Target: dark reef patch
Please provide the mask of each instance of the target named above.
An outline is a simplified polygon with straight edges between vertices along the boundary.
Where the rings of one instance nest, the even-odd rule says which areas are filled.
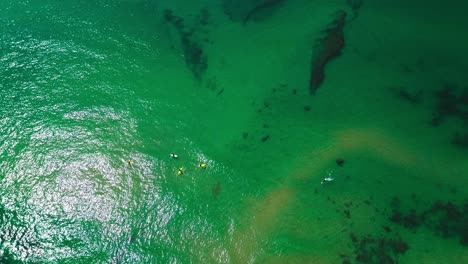
[[[215,95],[217,96],[221,96],[219,95],[223,94],[224,90],[224,88],[220,90],[219,90],[217,94]]]
[[[197,21],[200,25],[205,26],[211,24],[211,15],[208,9],[207,8],[203,8],[202,10],[201,8],[199,15],[197,17]]]
[[[406,87],[401,86],[394,89],[395,96],[396,95],[399,99],[403,100],[412,104],[418,104],[422,102],[423,100],[423,90],[420,90],[412,91]]]
[[[16,258],[14,256],[8,248],[4,248],[3,251],[3,252],[0,256],[0,263],[9,264],[17,264],[24,263],[14,259]]]
[[[350,237],[353,244],[354,249],[355,259],[358,263],[377,263],[381,264],[394,263],[398,263],[398,256],[404,254],[409,249],[409,245],[399,237],[390,237],[392,238],[378,237],[366,236],[358,237],[354,234],[350,234]]]
[[[363,0],[346,0],[346,4],[350,7],[353,12],[353,20],[357,18],[358,16],[359,11],[361,8],[363,4]]]
[[[445,120],[449,118],[454,118],[460,120],[463,124],[461,131],[454,132],[451,142],[454,146],[464,150],[468,149],[468,88],[460,89],[455,85],[447,84],[442,88],[433,93],[436,98],[436,102],[430,124],[435,127],[440,125]]]
[[[242,22],[244,24],[245,24],[251,20],[255,20],[257,21],[265,19],[265,18],[270,16],[286,1],[284,0],[264,0],[247,13]]]
[[[250,21],[262,21],[272,16],[287,0],[223,0],[223,5],[222,3],[224,13],[234,22],[241,22],[245,24]]]
[[[214,185],[214,186],[212,190],[213,197],[216,199],[219,195],[221,191],[221,185],[219,181]]]
[[[345,214],[346,218],[350,219],[351,217],[351,215],[350,210],[346,209],[342,212]]]
[[[439,236],[444,238],[459,237],[460,244],[464,246],[468,246],[468,203],[466,203],[462,206],[460,208],[450,201],[445,203],[438,201],[434,202],[429,208],[418,212],[414,209],[410,209],[405,211],[401,209],[401,201],[397,198],[393,198],[391,203],[392,213],[389,220],[410,230],[415,230],[421,226],[423,226]]]
[[[2,204],[0,202],[0,226],[2,227],[0,230],[0,250],[2,250],[0,257],[0,263],[24,263],[21,261],[17,260],[18,258],[17,250],[14,250],[19,248],[27,252],[31,249],[39,246],[43,246],[36,238],[34,235],[28,234],[33,232],[28,228],[14,228],[17,227],[26,227],[25,223],[20,220],[16,211],[12,211],[8,209]]]
[[[457,147],[461,149],[468,149],[468,131],[463,133],[456,132],[453,136],[451,143]]]
[[[425,211],[421,214],[421,218],[424,219],[426,227],[432,230],[438,235],[444,238],[448,238],[456,236],[460,236],[460,241],[462,245],[468,246],[467,241],[468,243],[468,203],[464,205],[464,208],[462,209],[457,208],[454,204],[450,202],[444,203],[437,201],[429,209]]]
[[[221,87],[220,86],[219,82],[216,77],[208,77],[206,78],[205,79],[205,87],[214,92],[216,92],[216,96],[220,96],[224,93],[225,89]]]
[[[341,158],[337,158],[339,159],[336,159],[336,162],[337,166],[342,167],[344,166],[345,160]]]
[[[203,51],[202,47],[196,42],[192,41],[189,34],[182,37],[182,42],[184,50],[185,60],[187,65],[193,74],[196,79],[201,79],[202,75],[206,70],[208,66],[207,63],[207,58]]]
[[[333,59],[339,56],[341,52],[345,45],[344,34],[345,19],[347,14],[343,11],[339,11],[336,16],[336,17],[330,24],[328,28],[324,32],[325,36],[319,39],[313,51],[313,56],[311,62],[311,69],[309,85],[310,93],[315,94],[316,90],[320,87],[324,80],[325,76],[325,68],[328,63]]]
[[[163,16],[165,22],[172,25],[180,35],[182,49],[184,54],[185,62],[187,66],[193,74],[196,79],[200,79],[208,67],[208,62],[206,54],[205,54],[202,46],[198,40],[197,34],[200,27],[209,24],[209,12],[205,9],[203,9],[197,19],[197,26],[190,29],[186,28],[183,18],[179,17],[174,14],[172,10],[165,10]]]
[[[434,93],[437,101],[433,114],[433,118],[431,122],[435,126],[445,119],[451,117],[457,118],[461,120],[468,125],[468,89],[460,90],[456,85],[450,85],[446,84],[443,88],[439,90]]]

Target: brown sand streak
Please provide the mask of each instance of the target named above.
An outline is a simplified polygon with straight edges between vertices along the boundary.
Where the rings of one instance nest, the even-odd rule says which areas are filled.
[[[299,180],[304,180],[312,178],[317,178],[318,184],[324,175],[324,171],[337,157],[359,151],[367,152],[377,157],[390,164],[400,166],[407,168],[420,165],[421,160],[417,156],[422,154],[399,143],[388,135],[377,129],[361,128],[355,128],[337,132],[332,136],[333,142],[328,148],[309,152],[310,154],[302,156],[298,159],[296,169],[287,176],[284,181],[279,187],[268,194],[261,200],[256,202],[247,212],[245,216],[244,226],[235,231],[228,243],[228,253],[233,263],[251,263],[255,261],[258,253],[261,248],[261,242],[266,240],[271,233],[275,230],[277,220],[288,208],[294,200],[296,196],[295,190],[290,187],[289,183]],[[316,257],[310,256],[306,257],[313,259]],[[295,258],[290,258],[293,263]],[[301,255],[298,259],[305,257]],[[276,258],[277,261],[283,258]]]

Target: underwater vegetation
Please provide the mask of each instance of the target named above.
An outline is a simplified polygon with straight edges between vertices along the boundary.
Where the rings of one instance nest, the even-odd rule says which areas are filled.
[[[463,204],[460,208],[450,201],[445,203],[440,201],[436,201],[428,208],[419,212],[415,209],[411,209],[405,213],[401,208],[401,202],[398,198],[394,197],[391,202],[392,213],[389,219],[392,222],[413,231],[422,226],[430,230],[435,234],[443,238],[458,237],[461,245],[468,246],[468,203]]]
[[[431,124],[435,126],[439,125],[444,119],[451,117],[458,118],[468,125],[468,89],[461,90],[456,86],[447,84],[442,88],[438,90],[434,93],[437,101],[433,114],[433,118]]]
[[[422,89],[416,90],[412,90],[406,87],[402,86],[401,86],[393,89],[392,89],[396,97],[402,100],[412,104],[417,104],[422,103],[424,94]]]
[[[257,5],[251,10],[250,10],[242,21],[243,24],[245,24],[251,20],[260,20],[262,16],[270,16],[275,10],[279,8],[281,4],[285,2],[285,0],[266,0]]]
[[[359,237],[354,234],[350,234],[350,237],[353,244],[355,257],[355,261],[358,263],[376,263],[383,264],[394,263],[398,263],[398,255],[402,255],[409,249],[409,245],[400,238],[402,237],[394,237],[388,238],[373,236],[363,236]],[[352,263],[348,256],[342,255],[343,263]]]
[[[441,122],[449,118],[454,118],[463,122],[464,127],[463,131],[458,131],[454,133],[451,142],[452,144],[461,149],[468,149],[468,89],[460,89],[454,85],[447,84],[442,88],[438,90],[434,93],[436,102],[430,123],[433,127],[439,126]]]
[[[204,73],[208,67],[208,59],[204,51],[201,43],[198,39],[197,32],[197,28],[207,25],[209,22],[209,18],[210,16],[208,10],[203,9],[200,13],[197,21],[199,26],[189,29],[185,26],[184,19],[180,17],[175,15],[172,10],[165,10],[163,16],[165,22],[171,24],[176,30],[179,34],[180,38],[186,65],[190,70],[196,79],[201,79]]]
[[[454,132],[451,140],[451,144],[460,149],[464,150],[468,149],[468,88],[461,89],[457,86],[452,84],[446,84],[441,88],[432,93],[435,100],[435,103],[432,109],[432,117],[429,123],[431,126],[436,127],[440,126],[442,122],[448,119],[453,119],[461,121],[460,130]],[[390,87],[391,92],[399,99],[414,105],[422,104],[426,93],[421,89],[414,89],[404,86]]]
[[[224,13],[234,22],[240,22],[244,24],[248,23],[250,21],[261,21],[266,19],[274,14],[286,1],[284,0],[223,0],[223,5],[222,3]]]
[[[324,80],[325,76],[325,68],[328,63],[332,60],[340,55],[342,50],[345,46],[344,31],[343,29],[345,25],[346,12],[342,11],[339,11],[336,16],[336,17],[330,24],[328,28],[324,32],[324,37],[317,40],[316,46],[314,47],[312,60],[311,61],[311,68],[309,85],[310,93],[314,95],[317,90],[322,84]]]
[[[346,4],[350,7],[353,12],[353,19],[356,19],[358,15],[359,11],[363,4],[363,0],[346,0]]]
[[[265,135],[265,136],[261,138],[262,143],[263,142],[267,142],[265,141],[269,140],[270,136],[269,135]]]
[[[12,255],[8,249],[9,248],[1,249],[4,251],[2,252],[4,253],[0,254],[0,263],[7,264],[18,264],[23,263],[14,259],[13,253]]]
[[[214,185],[214,186],[212,190],[213,197],[216,199],[219,195],[221,191],[221,185],[219,181]]]
[[[386,225],[381,226],[385,232],[380,234],[361,234],[352,231],[348,233],[351,242],[350,246],[352,250],[352,254],[347,253],[347,254],[340,253],[339,256],[342,260],[342,264],[349,263],[377,263],[381,264],[394,263],[398,263],[399,256],[405,254],[410,249],[410,245],[402,239],[402,237],[396,233],[392,233],[392,229]],[[362,206],[372,206],[371,197],[365,201],[354,203],[351,201],[347,201],[343,202],[344,208],[340,206],[335,210],[338,212],[342,212],[349,225],[344,231],[351,230],[353,229],[352,209]],[[334,205],[338,205],[335,199],[329,196],[326,199]],[[342,159],[337,159],[337,166],[340,161],[345,161]],[[343,208],[342,211],[338,209],[339,208]],[[315,194],[317,194],[317,190],[315,190]],[[376,212],[379,212],[376,207]]]
[[[341,158],[337,158],[339,159],[336,159],[336,163],[339,167],[343,167],[345,163],[345,160]]]
[[[468,131],[463,133],[455,132],[455,134],[453,136],[451,143],[456,146],[462,149],[468,149]]]
[[[21,263],[23,262],[16,260],[15,256],[7,245],[11,241],[19,240],[18,245],[22,247],[27,249],[28,247],[23,238],[25,236],[24,232],[13,229],[10,225],[10,227],[4,226],[9,224],[10,221],[16,222],[20,222],[19,221],[15,212],[12,212],[6,209],[3,204],[0,204],[0,263],[12,264]]]

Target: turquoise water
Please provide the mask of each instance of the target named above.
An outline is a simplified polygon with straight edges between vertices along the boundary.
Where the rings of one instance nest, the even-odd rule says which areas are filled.
[[[468,31],[464,1],[310,1],[299,0],[281,1],[269,7],[262,7],[262,1],[150,1],[136,0],[64,1],[32,1],[2,0],[0,6],[0,262],[13,263],[467,263],[468,226],[467,186],[468,152]],[[315,48],[340,9],[348,13],[344,29],[345,45],[340,55],[326,64],[324,81],[313,96],[308,89],[312,58],[319,52]],[[319,184],[324,177],[336,178],[329,184]],[[180,159],[171,159],[169,153],[178,153]]]

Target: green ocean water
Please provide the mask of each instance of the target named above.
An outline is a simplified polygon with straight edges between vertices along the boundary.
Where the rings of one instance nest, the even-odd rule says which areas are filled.
[[[75,0],[1,0],[0,5],[0,263],[468,263],[468,22],[466,1],[402,1],[287,0],[269,7],[254,9],[263,1]],[[340,55],[325,66],[325,80],[313,96],[309,90],[311,62],[316,46],[340,9],[348,14],[344,28],[345,45]],[[200,47],[207,62],[196,63]],[[335,178],[331,183],[320,184],[325,176]],[[171,160],[169,153],[176,153],[180,158]]]

